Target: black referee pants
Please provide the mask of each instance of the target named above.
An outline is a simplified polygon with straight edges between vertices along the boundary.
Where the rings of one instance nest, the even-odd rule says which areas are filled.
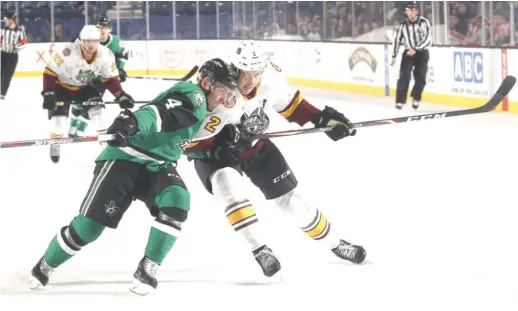
[[[426,84],[427,73],[429,57],[429,51],[427,50],[417,51],[412,57],[407,54],[408,50],[405,50],[402,59],[400,67],[399,78],[397,83],[396,98],[396,103],[400,103],[405,104],[408,96],[408,90],[411,77],[411,73],[413,68],[414,85],[410,96],[417,101],[421,101],[422,94]]]
[[[18,61],[18,53],[8,53],[1,51],[1,75],[0,79],[1,89],[0,95],[4,96],[6,95],[10,85],[11,80],[14,74]]]

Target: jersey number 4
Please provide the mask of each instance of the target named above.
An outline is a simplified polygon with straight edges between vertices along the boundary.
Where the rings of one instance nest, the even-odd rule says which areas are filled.
[[[171,109],[177,106],[181,106],[183,105],[181,101],[175,100],[176,99],[167,98],[167,103],[165,105],[167,109]]]

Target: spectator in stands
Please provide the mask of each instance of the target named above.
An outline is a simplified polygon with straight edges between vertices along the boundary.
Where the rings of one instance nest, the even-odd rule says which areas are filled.
[[[63,28],[60,24],[56,24],[54,27],[55,42],[62,42],[69,41],[65,39]]]
[[[345,19],[341,18],[339,18],[337,22],[336,33],[336,38],[348,37],[351,36],[350,28],[347,27],[348,26],[350,27],[350,25],[346,25],[346,23]]]
[[[318,29],[313,23],[309,23],[308,26],[309,32],[307,36],[307,39],[311,41],[319,41],[322,39],[320,33],[319,35]]]
[[[450,31],[453,31],[465,37],[467,34],[468,30],[468,26],[465,19],[461,18],[457,15],[451,15],[450,18]]]
[[[331,15],[327,20],[326,30],[325,39],[330,39],[337,38],[337,34],[336,29],[337,31],[337,25],[338,21],[336,17],[337,16]]]
[[[495,40],[495,45],[502,46],[509,45],[511,41],[510,39],[509,24],[502,24],[498,26],[498,31]]]

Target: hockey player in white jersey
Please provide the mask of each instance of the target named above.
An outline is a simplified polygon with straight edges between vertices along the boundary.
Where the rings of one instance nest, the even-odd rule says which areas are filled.
[[[245,101],[242,106],[237,106],[230,109],[222,107],[207,117],[207,123],[198,133],[197,138],[185,152],[194,159],[196,171],[205,188],[225,204],[225,213],[234,230],[245,239],[257,261],[266,276],[272,276],[280,270],[280,263],[270,248],[259,238],[259,223],[253,206],[240,187],[242,173],[246,174],[263,193],[268,200],[275,200],[277,206],[293,218],[298,226],[311,238],[318,241],[340,258],[355,263],[362,263],[366,256],[366,250],[361,246],[355,245],[334,235],[329,221],[317,208],[307,205],[302,196],[297,190],[297,179],[280,151],[270,139],[260,140],[253,145],[244,137],[266,132],[270,126],[271,115],[278,113],[290,122],[295,122],[302,126],[310,121],[317,127],[334,126],[333,130],[324,133],[334,141],[357,134],[349,120],[342,114],[330,107],[320,110],[305,100],[300,92],[291,87],[282,73],[280,68],[267,60],[264,53],[258,43],[251,41],[241,43],[236,48],[233,63],[238,69],[238,88]]]
[[[103,134],[111,123],[104,121],[103,114],[104,108],[100,94],[94,87],[88,83],[100,75],[103,79],[103,84],[115,97],[121,108],[133,108],[134,100],[122,89],[119,78],[119,73],[116,67],[114,55],[109,49],[99,44],[100,36],[99,29],[93,25],[85,25],[80,33],[81,42],[70,43],[61,51],[57,51],[48,59],[43,75],[43,108],[47,110],[51,126],[50,134],[51,138],[60,138],[64,136],[68,120],[69,110],[71,102],[89,102],[88,115],[93,122],[98,134]],[[51,160],[55,163],[59,162],[60,156],[60,145],[51,145],[50,154]]]

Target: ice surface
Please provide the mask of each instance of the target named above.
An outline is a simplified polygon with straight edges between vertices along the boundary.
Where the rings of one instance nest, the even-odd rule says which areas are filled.
[[[67,310],[126,308],[181,310],[223,309],[228,310],[274,310],[288,308],[294,310],[518,310],[518,208],[516,196],[518,116],[496,112],[482,115],[361,129],[357,136],[334,143],[322,134],[307,135],[276,140],[298,179],[300,191],[309,203],[322,210],[343,238],[364,245],[373,264],[355,266],[336,259],[330,252],[305,236],[254,187],[248,187],[264,230],[264,239],[279,256],[283,267],[283,283],[265,281],[251,254],[228,225],[221,205],[205,192],[190,163],[182,159],[178,168],[192,194],[192,210],[180,238],[159,272],[159,289],[148,297],[137,297],[128,291],[133,271],[142,256],[151,220],[143,203],[134,203],[116,230],[107,230],[99,239],[57,270],[48,289],[37,292],[29,291],[25,284],[31,268],[40,257],[53,236],[76,215],[92,176],[93,160],[100,149],[97,142],[62,146],[62,163],[51,164],[47,147],[13,148],[0,151],[0,310],[16,310],[31,306]],[[0,103],[0,141],[47,138],[47,113],[41,109],[41,80],[15,78],[7,100]],[[332,105],[354,121],[410,114],[413,110],[396,111],[390,99],[311,90],[303,90],[309,101],[318,106]],[[169,84],[157,81],[129,81],[125,88],[137,101],[150,99]],[[423,104],[422,111],[452,108]],[[292,127],[279,119],[275,122],[278,128]],[[111,106],[108,113],[115,117],[119,108]]]

